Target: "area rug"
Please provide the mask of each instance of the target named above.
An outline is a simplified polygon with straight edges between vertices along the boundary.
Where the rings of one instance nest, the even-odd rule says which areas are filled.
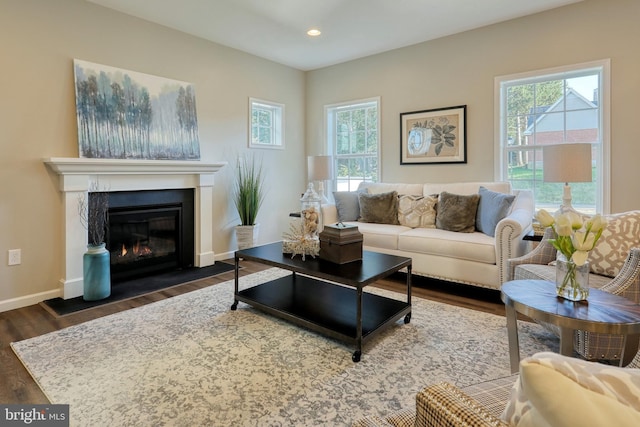
[[[348,425],[364,415],[383,415],[398,409],[415,407],[415,393],[429,384],[444,380],[460,386],[510,375],[506,325],[503,317],[413,297],[412,318],[408,325],[400,321],[365,345],[360,363],[352,363],[350,346],[264,314],[242,303],[232,312],[233,280],[13,344],[12,348],[52,403],[70,405],[71,426],[110,426],[273,426]],[[523,321],[519,326],[522,355],[543,351],[557,351],[558,341],[538,325]],[[270,269],[241,278],[240,287],[244,288],[291,273],[277,269]],[[402,299],[402,294],[371,288],[373,292]]]
[[[129,280],[112,285],[111,294],[108,298],[96,301],[84,301],[82,296],[68,299],[64,299],[59,297],[43,301],[41,305],[54,316],[58,317],[76,313],[80,311],[140,296],[163,289],[214,276],[233,270],[235,265],[223,262],[217,262],[210,266],[200,268],[196,267],[148,276],[141,278]]]

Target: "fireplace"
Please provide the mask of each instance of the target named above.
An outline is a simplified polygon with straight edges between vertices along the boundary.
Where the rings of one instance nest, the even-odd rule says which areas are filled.
[[[106,246],[110,253],[112,285],[138,277],[186,268],[194,266],[194,193],[192,189],[128,191],[109,193],[109,215],[106,236]]]
[[[193,234],[183,233],[182,250],[182,258],[189,257],[183,249],[187,246],[194,247],[190,262],[197,268],[215,264],[215,254],[213,250],[213,237],[216,226],[213,221],[213,189],[215,173],[225,166],[225,162],[176,161],[154,160],[76,158],[48,158],[43,161],[53,172],[59,175],[59,189],[62,194],[63,219],[62,226],[62,270],[59,279],[59,295],[66,299],[83,295],[83,269],[82,258],[87,249],[87,230],[83,227],[79,218],[79,201],[85,196],[90,188],[106,188],[110,192],[145,192],[149,190],[163,190],[188,189],[192,191],[194,200],[194,230]],[[190,235],[191,244],[186,243]]]

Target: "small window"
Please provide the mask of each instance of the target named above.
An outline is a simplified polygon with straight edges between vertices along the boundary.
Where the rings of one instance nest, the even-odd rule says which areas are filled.
[[[269,148],[284,149],[284,105],[282,104],[250,98],[249,103],[250,114],[249,121],[249,148]]]

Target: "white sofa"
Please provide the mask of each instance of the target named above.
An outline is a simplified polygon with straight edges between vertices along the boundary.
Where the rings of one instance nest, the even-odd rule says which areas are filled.
[[[492,289],[500,289],[501,284],[507,280],[507,260],[524,255],[528,242],[522,238],[532,231],[532,220],[534,213],[533,194],[529,191],[513,191],[509,182],[465,182],[463,183],[421,184],[361,183],[359,190],[366,189],[369,194],[377,194],[395,191],[400,195],[428,196],[444,192],[466,195],[478,193],[480,186],[496,192],[516,195],[507,216],[496,225],[495,238],[478,231],[469,233],[448,231],[436,228],[411,228],[403,225],[357,222],[345,222],[345,224],[357,225],[363,236],[363,246],[365,250],[409,257],[413,259],[412,270],[414,274]],[[323,224],[333,224],[338,222],[338,212],[334,204],[323,205]]]

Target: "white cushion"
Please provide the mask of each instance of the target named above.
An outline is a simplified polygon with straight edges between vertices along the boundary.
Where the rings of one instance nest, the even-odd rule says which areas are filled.
[[[428,183],[423,185],[423,194],[426,195],[439,194],[444,191],[455,194],[469,195],[478,193],[480,186],[482,186],[492,191],[510,194],[512,193],[510,182],[462,182],[460,183]]]
[[[398,236],[398,249],[402,251],[428,254],[473,261],[489,264],[496,264],[495,245],[495,239],[480,232],[466,233],[459,233],[438,229],[416,228],[407,230]]]
[[[406,226],[385,224],[356,222],[349,222],[344,224],[356,225],[361,233],[363,234],[363,245],[377,248],[397,250],[398,248],[398,235],[412,229]]]
[[[414,184],[392,183],[379,183],[363,182],[359,185],[358,189],[367,189],[369,194],[375,194],[384,193],[388,192],[395,191],[400,195],[423,195],[423,184]]]
[[[523,360],[520,365],[520,375],[502,417],[510,425],[522,427],[547,426],[562,427],[585,426],[640,426],[640,370],[636,369],[615,367],[559,355],[555,353],[543,352]]]

